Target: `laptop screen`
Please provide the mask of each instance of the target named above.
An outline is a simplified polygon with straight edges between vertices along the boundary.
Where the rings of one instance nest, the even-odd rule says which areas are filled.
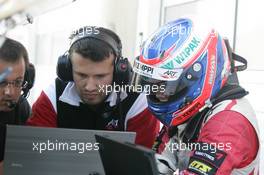
[[[142,146],[122,142],[113,140],[97,135],[96,134],[96,139],[99,144],[99,150],[102,162],[103,162],[104,168],[107,175],[158,175],[158,170],[155,159],[155,152],[149,149]]]
[[[60,129],[62,128],[45,128],[22,126],[7,126],[7,134],[5,147],[4,168],[4,174],[13,175],[56,175],[86,175],[105,174],[98,150],[99,146],[95,139],[95,134],[117,140],[129,142],[133,143],[135,140],[135,133],[129,132],[102,131],[94,130]]]

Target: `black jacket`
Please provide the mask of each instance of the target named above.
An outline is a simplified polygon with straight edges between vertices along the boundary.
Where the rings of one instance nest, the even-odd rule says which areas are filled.
[[[0,111],[0,163],[3,159],[4,155],[5,139],[6,131],[6,126],[7,124],[14,125],[24,125],[31,112],[31,108],[27,100],[21,97],[19,100],[18,104],[16,106],[13,111],[8,112],[4,112]]]

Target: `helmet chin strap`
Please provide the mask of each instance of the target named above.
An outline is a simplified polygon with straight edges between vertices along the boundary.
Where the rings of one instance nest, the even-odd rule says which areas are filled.
[[[205,101],[205,105],[199,109],[199,112],[203,112],[202,111],[207,108],[211,108],[213,105],[210,99],[208,99]]]

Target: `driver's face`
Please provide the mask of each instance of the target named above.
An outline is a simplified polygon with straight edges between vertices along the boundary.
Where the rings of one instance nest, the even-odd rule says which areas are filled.
[[[169,99],[169,95],[166,95],[165,92],[159,92],[161,91],[155,93],[155,97],[161,102],[167,102]]]

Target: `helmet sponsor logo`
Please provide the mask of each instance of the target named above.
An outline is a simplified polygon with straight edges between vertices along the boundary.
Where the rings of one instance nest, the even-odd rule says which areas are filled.
[[[198,38],[194,37],[193,38],[189,44],[178,54],[174,60],[177,64],[182,64],[191,54],[192,53],[194,52],[197,47],[198,49],[198,46],[200,42],[200,40]]]
[[[177,110],[174,114],[173,112],[173,119],[174,117],[177,121],[181,121],[188,117],[193,115],[200,109],[202,105],[200,103],[196,103],[195,105],[190,108],[187,112],[180,116],[178,116],[178,112]]]
[[[216,69],[215,65],[216,67],[215,63],[216,64],[215,56],[211,56],[211,63],[209,73],[209,81],[208,82],[211,86],[213,83],[214,77]]]
[[[154,68],[151,67],[143,64],[141,64],[138,62],[134,63],[137,65],[135,65],[136,69],[143,71],[142,72],[142,73],[151,74],[153,74]]]
[[[183,113],[183,117],[187,117],[194,114],[194,113],[200,109],[201,105],[202,104],[198,103],[196,104],[191,108],[189,109],[191,110],[187,111],[184,115]]]
[[[181,75],[183,71],[183,69],[178,69],[170,70],[158,67],[154,67],[140,62],[136,60],[135,60],[133,68],[134,72],[135,72],[138,74],[149,77],[149,78],[153,78],[158,80],[171,81],[177,80]]]
[[[164,72],[162,76],[164,78],[172,79],[176,79],[177,78],[178,79],[181,74],[182,70],[177,71],[173,71],[169,70],[165,72]]]

